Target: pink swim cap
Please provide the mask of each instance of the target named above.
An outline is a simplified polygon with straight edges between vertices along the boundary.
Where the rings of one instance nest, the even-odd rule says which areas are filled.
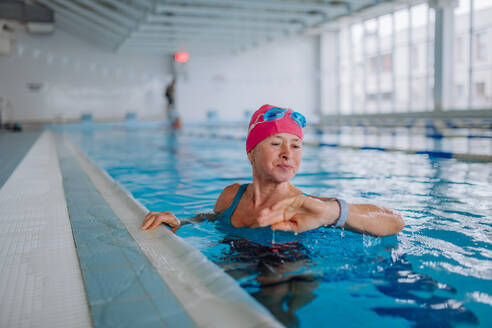
[[[263,120],[263,114],[272,108],[280,108],[278,107],[266,104],[261,107],[253,114],[249,125],[248,134],[246,142],[246,152],[248,153],[259,143],[263,140],[277,133],[287,133],[295,135],[302,139],[303,137],[302,127],[289,116],[294,112],[290,109],[286,109],[283,116],[277,119],[266,121]]]

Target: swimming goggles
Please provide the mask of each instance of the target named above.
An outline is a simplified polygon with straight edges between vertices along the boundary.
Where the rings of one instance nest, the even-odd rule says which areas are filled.
[[[254,123],[248,128],[248,133],[258,124],[282,119],[284,116],[287,109],[281,108],[271,108],[261,115],[258,115]],[[306,127],[306,119],[301,113],[292,111],[289,116],[294,122],[302,128]],[[259,121],[260,117],[263,119]]]

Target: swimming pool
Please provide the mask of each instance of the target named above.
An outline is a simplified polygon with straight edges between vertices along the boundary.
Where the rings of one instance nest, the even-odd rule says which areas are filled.
[[[406,223],[405,229],[397,237],[375,238],[327,228],[296,235],[265,230],[231,231],[216,221],[184,226],[176,233],[198,249],[232,276],[253,296],[270,310],[281,322],[290,327],[337,326],[405,327],[412,326],[492,326],[492,219],[492,164],[465,162],[450,159],[434,159],[424,155],[319,147],[305,147],[302,168],[292,182],[309,194],[341,197],[350,202],[369,202],[395,209],[401,213]],[[220,191],[230,183],[249,183],[251,173],[242,141],[200,138],[169,133],[166,126],[159,123],[87,124],[62,128],[75,143],[150,210],[171,210],[180,218],[190,217],[200,212],[210,212]]]

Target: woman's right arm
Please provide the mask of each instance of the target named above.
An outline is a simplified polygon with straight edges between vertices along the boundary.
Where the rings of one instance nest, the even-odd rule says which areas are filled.
[[[216,220],[217,214],[222,213],[231,203],[240,185],[238,184],[234,184],[224,188],[224,189],[219,196],[214,207],[214,213],[201,213],[192,218],[180,220],[172,213],[170,211],[156,212],[149,212],[144,219],[140,228],[142,230],[153,230],[161,224],[169,225],[174,233],[183,225],[202,222],[206,220]]]
[[[198,213],[195,217],[181,220],[177,219],[175,215],[169,211],[165,211],[161,212],[149,212],[144,219],[140,228],[142,230],[153,230],[159,226],[160,224],[164,224],[172,228],[172,231],[175,232],[183,225],[202,222],[206,220],[214,220],[216,216],[214,213]]]
[[[169,211],[165,211],[163,212],[149,212],[144,219],[140,228],[142,230],[153,230],[161,224],[165,224],[171,227],[173,232],[177,231],[181,225],[181,223],[174,214]]]

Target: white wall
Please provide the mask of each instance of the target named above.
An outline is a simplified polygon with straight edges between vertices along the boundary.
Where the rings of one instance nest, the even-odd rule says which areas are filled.
[[[19,31],[15,33],[17,48],[11,56],[0,56],[0,97],[7,98],[10,104],[7,113],[3,113],[3,121],[63,121],[77,119],[84,113],[92,113],[95,120],[112,120],[124,118],[126,112],[137,111],[139,118],[162,118],[164,110],[163,90],[171,78],[169,59],[163,56],[145,56],[117,55],[103,51],[79,38],[57,29],[53,35],[43,36],[32,35]],[[226,120],[243,119],[245,110],[252,111],[267,103],[284,107],[289,107],[308,115],[314,115],[318,110],[317,89],[319,72],[316,68],[316,41],[314,37],[298,36],[290,39],[278,41],[233,55],[229,53],[218,56],[196,56],[192,53],[186,68],[186,76],[181,76],[178,80],[176,100],[178,109],[185,122],[205,120],[208,109],[218,111],[220,118]],[[28,83],[42,83],[41,89],[37,91],[29,90]]]
[[[178,78],[177,91],[177,106],[185,121],[198,121],[206,119],[207,110],[213,109],[218,112],[220,119],[229,120],[243,119],[245,110],[255,110],[262,105],[267,103],[273,105],[292,108],[302,113],[310,115],[318,111],[319,103],[316,91],[319,73],[316,69],[316,41],[314,37],[298,36],[287,40],[275,41],[257,48],[244,51],[237,55],[227,54],[211,57],[194,57],[192,52],[186,68],[187,74]]]
[[[160,56],[147,56],[143,57],[118,55],[103,51],[79,38],[72,36],[57,28],[54,34],[42,36],[26,34],[22,31],[15,31],[17,47],[11,56],[0,56],[0,97],[6,98],[10,105],[3,117],[4,121],[54,121],[78,119],[82,113],[92,113],[95,120],[113,119],[123,119],[126,112],[137,111],[139,118],[163,117],[164,109],[163,89],[171,78],[171,68],[167,58]],[[33,91],[28,88],[28,83],[42,83],[40,91]]]

